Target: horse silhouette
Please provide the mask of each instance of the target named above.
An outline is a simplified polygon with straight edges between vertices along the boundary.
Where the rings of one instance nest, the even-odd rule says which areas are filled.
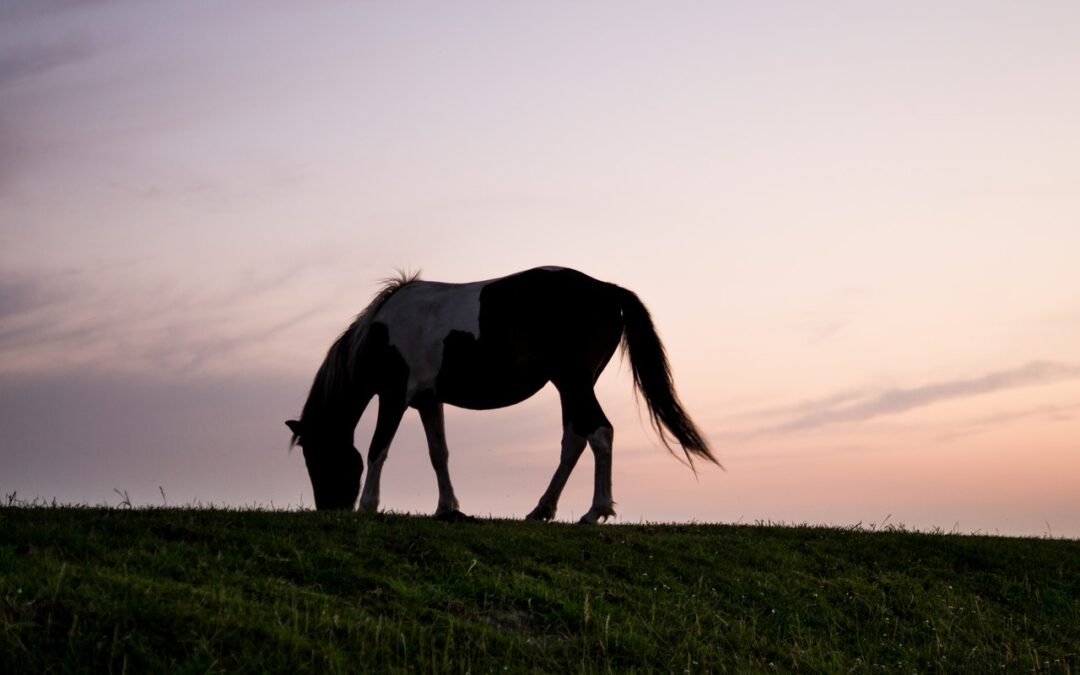
[[[381,471],[394,435],[407,408],[416,408],[421,418],[440,492],[435,517],[450,520],[469,519],[461,511],[450,479],[443,413],[444,404],[479,410],[506,407],[526,400],[551,381],[559,392],[563,425],[560,462],[549,485],[527,519],[550,520],[555,516],[559,497],[587,443],[595,458],[595,486],[592,506],[580,521],[591,524],[614,515],[611,478],[613,430],[594,393],[595,383],[621,343],[629,358],[635,387],[645,401],[651,421],[666,448],[673,453],[665,433],[669,433],[681,447],[692,470],[694,456],[718,463],[676,396],[665,352],[646,307],[633,292],[567,268],[543,267],[492,280],[458,284],[423,281],[416,275],[390,280],[331,347],[317,373],[299,420],[285,422],[293,433],[292,443],[301,445],[318,509],[352,509],[359,493],[362,512],[377,512]],[[378,416],[368,455],[368,473],[360,494],[363,460],[353,444],[353,432],[368,403],[378,395]]]

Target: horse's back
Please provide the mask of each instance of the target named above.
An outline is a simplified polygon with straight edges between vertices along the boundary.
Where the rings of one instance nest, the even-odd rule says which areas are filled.
[[[526,341],[531,353],[546,353],[555,348],[562,354],[570,346],[597,339],[612,332],[613,324],[618,326],[617,334],[621,335],[621,316],[612,286],[572,269],[547,267],[530,270],[489,282],[481,293],[481,334],[502,338],[511,337]]]
[[[622,333],[621,315],[613,287],[572,269],[538,268],[487,281],[462,284],[418,282],[397,292],[374,319],[387,324],[391,345],[399,351],[409,368],[409,397],[428,390],[447,403],[470,408],[494,408],[514,404],[532,395],[550,381],[571,378],[595,378],[614,352]]]

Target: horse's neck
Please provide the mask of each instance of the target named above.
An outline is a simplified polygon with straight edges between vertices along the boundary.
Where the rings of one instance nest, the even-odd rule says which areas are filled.
[[[374,394],[351,391],[347,388],[341,388],[336,392],[327,396],[316,405],[309,406],[310,413],[306,413],[304,417],[312,416],[311,422],[316,424],[330,432],[351,435],[358,423],[364,411],[372,399]]]

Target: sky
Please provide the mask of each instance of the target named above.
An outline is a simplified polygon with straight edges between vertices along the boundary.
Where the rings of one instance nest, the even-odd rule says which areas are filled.
[[[217,2],[151,3],[120,0],[0,0],[0,490],[16,499],[98,504],[205,504],[294,508],[313,504],[301,454],[289,451],[285,420],[296,416],[327,347],[395,269],[422,270],[425,279],[461,282],[492,278],[540,265],[565,265],[636,291],[649,307],[667,347],[680,397],[725,466],[692,473],[663,450],[636,406],[626,365],[613,362],[598,384],[598,397],[615,426],[614,493],[620,521],[772,522],[876,526],[1041,536],[1080,536],[1080,89],[1080,5],[1074,2],[824,3]],[[449,466],[463,511],[519,518],[533,508],[558,463],[560,428],[557,397],[550,387],[521,405],[495,411],[448,411]],[[383,472],[382,507],[417,513],[433,512],[438,495],[418,418],[407,416]],[[591,501],[592,459],[586,452],[561,501],[559,518],[579,518]],[[373,409],[356,430],[357,447],[367,448]]]

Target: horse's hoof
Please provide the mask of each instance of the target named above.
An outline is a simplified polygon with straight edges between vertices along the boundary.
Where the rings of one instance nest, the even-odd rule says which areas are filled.
[[[452,523],[471,522],[478,522],[477,518],[465,514],[458,510],[454,510],[438,513],[434,516],[435,520]]]
[[[614,511],[609,509],[607,510],[601,510],[597,511],[591,510],[582,517],[578,522],[580,524],[585,524],[590,525],[605,522],[611,517],[615,515]]]
[[[554,513],[550,510],[537,507],[524,518],[528,521],[543,522],[551,521],[554,517]]]

